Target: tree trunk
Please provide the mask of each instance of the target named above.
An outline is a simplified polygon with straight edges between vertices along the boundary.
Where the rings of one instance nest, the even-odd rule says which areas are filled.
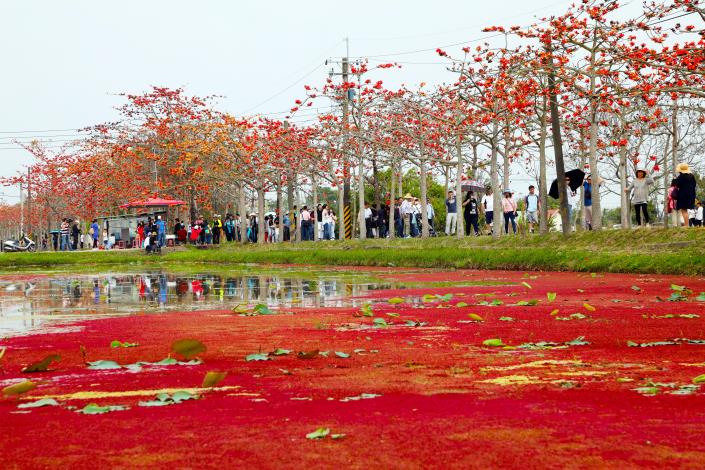
[[[361,154],[359,157],[358,176],[358,215],[357,219],[359,228],[359,236],[360,240],[366,240],[365,210],[364,205],[365,200],[364,189],[364,161]]]
[[[456,187],[455,187],[457,207],[458,207],[457,214],[457,226],[456,233],[458,239],[462,239],[465,235],[464,218],[464,208],[462,204],[463,200],[462,191],[462,177],[464,165],[462,153],[462,142],[460,134],[458,133],[456,143],[456,154],[457,158],[456,167]]]
[[[510,187],[510,155],[511,147],[510,138],[509,117],[506,118],[504,133],[505,149],[504,147],[503,170],[503,186],[502,190],[509,189]]]
[[[556,88],[556,79],[551,48],[548,48],[549,56],[549,62],[548,81],[551,122],[555,161],[560,202],[560,211],[562,223],[562,231],[565,236],[569,235],[571,231],[568,209],[568,203],[566,189],[564,159],[562,145],[562,140]]]
[[[625,191],[627,187],[627,152],[625,147],[620,147],[619,156],[619,167],[620,189],[620,222],[622,228],[629,228],[631,219],[630,216],[630,205],[628,195]]]
[[[267,226],[264,219],[265,209],[265,183],[263,179],[260,182],[259,188],[257,190],[258,216],[258,240],[257,240],[260,245],[265,243],[265,233],[267,230]]]
[[[394,239],[396,234],[395,231],[394,219],[395,205],[395,184],[396,180],[395,173],[394,161],[392,160],[390,167],[390,204],[388,218],[388,235],[390,239]]]
[[[277,212],[276,217],[277,215],[279,221],[278,224],[278,237],[277,242],[282,242],[283,240],[284,229],[283,218],[283,203],[282,199],[283,197],[281,185],[281,179],[277,185]]]
[[[240,237],[241,243],[245,244],[248,243],[247,234],[247,228],[248,220],[246,206],[246,195],[245,186],[243,182],[238,183],[239,191],[239,201],[240,223]]]
[[[319,241],[318,220],[318,192],[317,179],[315,173],[312,177],[313,206],[312,211],[313,211],[312,220],[313,225],[314,241]]]
[[[425,158],[423,155],[424,150],[422,144],[421,149],[422,156],[420,162],[420,194],[421,212],[422,238],[428,238],[429,234],[429,229],[427,215],[427,185],[426,162]]]
[[[501,214],[501,194],[498,170],[498,151],[496,143],[497,127],[496,121],[493,125],[493,137],[491,141],[491,160],[490,164],[491,180],[491,186],[493,193],[493,217],[492,234],[494,238],[499,238],[501,234],[503,219],[503,214]]]
[[[344,187],[342,181],[338,181],[337,190],[338,188],[338,229],[339,233],[338,240],[345,240],[345,232],[344,209],[345,208],[344,201]]]
[[[540,205],[539,230],[541,234],[545,234],[549,232],[548,207],[547,169],[546,156],[547,122],[547,99],[544,95],[542,109],[539,142],[539,197]]]
[[[373,180],[374,198],[374,202],[375,210],[378,211],[381,209],[381,205],[380,188],[379,174],[377,164],[377,155],[374,153],[372,162],[373,170]]]

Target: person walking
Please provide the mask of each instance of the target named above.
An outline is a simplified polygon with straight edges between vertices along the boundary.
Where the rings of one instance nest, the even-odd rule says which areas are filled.
[[[627,194],[631,193],[631,200],[636,213],[637,226],[649,225],[649,220],[648,205],[647,207],[649,188],[647,188],[655,182],[645,169],[640,168],[636,170],[636,177],[632,182],[625,190]],[[642,213],[643,215],[643,225],[642,222]]]
[[[99,226],[97,222],[97,219],[93,219],[89,229],[89,233],[91,236],[92,246],[93,250],[98,248]]]
[[[213,244],[220,244],[222,228],[223,228],[223,223],[219,214],[214,215],[214,219],[212,227],[213,237]]]
[[[481,200],[481,205],[485,215],[485,221],[488,228],[488,234],[492,234],[493,216],[493,207],[494,201],[492,188],[487,188],[486,191]]]
[[[515,222],[516,217],[517,207],[516,203],[513,198],[511,190],[505,188],[504,193],[504,197],[502,200],[502,208],[504,216],[504,222],[505,234],[508,234],[510,220],[513,229],[513,233],[516,234],[517,232],[516,221]]]
[[[427,201],[427,219],[429,228],[429,232],[433,235],[431,236],[436,236],[435,230],[434,227],[435,215],[435,211],[431,202],[430,198],[428,198]],[[457,220],[456,223],[457,225]]]
[[[74,220],[71,225],[71,236],[72,240],[70,246],[71,250],[77,250],[79,246],[79,240],[81,232],[79,225],[79,220]]]
[[[531,184],[528,188],[529,192],[525,198],[525,202],[526,214],[528,224],[529,232],[532,233],[534,232],[534,224],[538,224],[538,213],[540,209],[540,201],[538,196],[535,192],[535,186]]]
[[[457,199],[453,190],[448,191],[448,196],[445,202],[447,212],[446,216],[445,233],[446,235],[450,235],[456,233],[457,223]]]
[[[688,209],[692,209],[695,205],[696,181],[687,163],[679,163],[676,169],[678,175],[674,180],[676,191],[676,208],[680,213],[684,226],[688,226]]]
[[[587,230],[592,230],[592,180],[589,174],[583,183],[583,200],[584,225]]]
[[[411,219],[413,215],[413,203],[412,205],[413,197],[410,193],[407,193],[404,198],[401,204],[400,209],[401,214],[403,221],[403,238],[411,238]]]
[[[480,235],[478,220],[479,215],[478,212],[478,204],[473,192],[469,190],[462,204],[463,206],[463,212],[465,224],[465,235],[469,237],[471,226],[474,230],[475,237]]]

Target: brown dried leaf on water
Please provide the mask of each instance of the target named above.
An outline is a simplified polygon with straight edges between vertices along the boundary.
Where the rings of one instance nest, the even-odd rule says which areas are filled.
[[[318,357],[319,353],[319,349],[314,349],[316,350],[308,351],[301,351],[297,353],[297,357],[300,359],[312,359]]]
[[[172,344],[172,350],[188,359],[192,358],[198,354],[206,351],[206,346],[198,340],[192,339],[184,339],[176,341]]]
[[[0,349],[0,361],[4,356],[7,348],[5,347],[1,348]]]
[[[213,387],[219,383],[227,376],[227,372],[208,371],[205,376],[202,384],[202,388],[208,388]]]
[[[46,372],[50,364],[55,361],[60,361],[61,357],[57,353],[48,355],[40,361],[34,363],[22,369],[22,373],[27,373]]]
[[[19,395],[27,392],[36,388],[36,383],[31,381],[27,380],[26,381],[20,382],[3,388],[2,393],[7,396],[14,395]]]

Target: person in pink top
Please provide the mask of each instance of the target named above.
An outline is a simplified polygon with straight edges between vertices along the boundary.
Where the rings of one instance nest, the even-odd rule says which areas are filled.
[[[517,210],[517,205],[514,199],[513,199],[511,190],[505,188],[504,195],[502,202],[502,207],[504,215],[504,222],[505,234],[508,234],[509,222],[511,221],[512,226],[514,234],[518,233],[515,219]]]

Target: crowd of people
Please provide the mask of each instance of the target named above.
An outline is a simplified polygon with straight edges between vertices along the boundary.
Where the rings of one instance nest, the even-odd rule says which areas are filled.
[[[243,234],[249,242],[257,243],[262,236],[265,243],[284,242],[299,238],[303,241],[339,239],[337,214],[328,204],[322,203],[311,209],[305,205],[283,214],[282,219],[277,211],[264,214],[264,234],[261,230],[256,212],[243,217],[238,213],[222,215],[216,214],[209,219],[199,215],[191,223],[175,218],[171,236],[167,236],[167,226],[162,214],[138,222],[133,244],[150,252],[159,252],[167,243],[167,239],[172,238],[175,244],[216,245],[226,242],[241,242]],[[422,201],[408,193],[402,197],[393,198],[387,192],[384,204],[374,207],[368,202],[364,203],[364,230],[367,238],[388,238],[391,230],[398,239],[420,237],[422,233],[422,204],[426,204],[426,213],[430,236],[437,236],[436,214],[431,200]],[[458,218],[462,210],[465,235],[482,235],[481,226],[490,234],[495,216],[493,191],[488,187],[480,199],[475,191],[466,191],[462,197],[457,197],[454,191],[449,190],[444,202],[446,211],[444,232],[447,236],[455,234],[458,228]],[[673,214],[675,224],[693,227],[703,226],[703,204],[696,199],[696,180],[687,164],[681,163],[668,191],[667,214]],[[114,243],[96,219],[92,220],[84,234],[80,221],[64,217],[54,240],[54,249],[62,251],[96,248],[111,248]],[[533,233],[538,226],[541,210],[541,201],[534,185],[530,185],[526,194],[518,204],[511,189],[505,189],[500,199],[500,209],[505,234],[517,233],[518,216],[521,211],[529,233]],[[650,188],[656,181],[647,169],[637,168],[633,179],[625,189],[635,215],[637,226],[649,225],[651,221],[648,204]],[[566,192],[569,220],[573,223],[576,210],[580,205],[582,211],[582,222],[586,230],[592,230],[592,200],[593,184],[592,177],[588,175],[576,183],[566,176]],[[47,234],[42,239],[43,249],[47,248]],[[577,197],[582,187],[582,205]],[[600,178],[597,187],[604,183]],[[393,210],[390,226],[390,214]]]

